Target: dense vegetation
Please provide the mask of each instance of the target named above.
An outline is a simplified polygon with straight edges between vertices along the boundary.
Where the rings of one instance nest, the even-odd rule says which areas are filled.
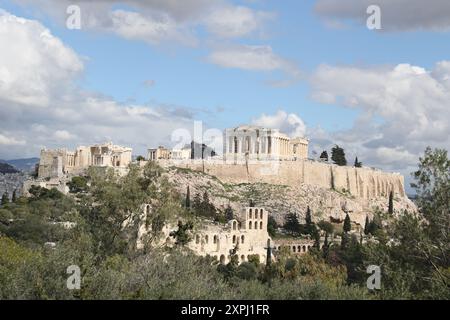
[[[374,239],[362,245],[361,240],[348,234],[348,223],[344,228],[343,245],[328,245],[301,256],[291,256],[288,251],[277,252],[277,261],[267,266],[259,263],[256,258],[239,265],[233,255],[229,264],[221,265],[210,257],[199,257],[189,253],[185,246],[200,217],[217,220],[228,219],[233,216],[233,211],[220,212],[211,206],[207,195],[195,195],[193,200],[180,197],[165,176],[163,170],[151,162],[143,169],[133,166],[126,177],[118,177],[112,171],[90,170],[87,177],[75,177],[69,185],[71,192],[67,197],[57,191],[33,187],[29,198],[19,197],[12,202],[6,201],[0,208],[0,299],[279,299],[449,299],[450,253],[448,233],[450,229],[450,162],[445,151],[427,149],[414,176],[421,215],[415,215],[405,212],[398,220],[388,213],[378,213],[376,222],[367,220],[365,233],[375,235]],[[309,220],[300,228],[295,216],[289,216],[286,227],[294,237],[303,232],[314,234],[319,227],[328,234],[333,233],[333,226],[325,221],[316,225]],[[174,248],[156,249],[149,245],[167,221],[179,226],[171,233],[178,243]],[[369,291],[366,287],[368,265],[379,265],[382,271],[381,289]],[[68,275],[66,271],[71,264],[80,267],[82,277],[81,290],[69,290],[66,286]],[[153,226],[143,249],[136,249],[136,239],[140,219]],[[153,210],[150,216],[144,217],[140,214],[143,203],[151,203]],[[268,227],[271,233],[275,232],[276,224],[272,219]],[[68,227],[67,222],[75,223]]]

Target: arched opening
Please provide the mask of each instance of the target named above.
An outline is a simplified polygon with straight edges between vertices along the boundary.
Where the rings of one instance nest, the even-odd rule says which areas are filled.
[[[241,242],[243,245],[244,241],[244,235],[242,235],[241,238]]]
[[[255,230],[258,229],[257,221],[255,221],[254,224],[254,228]]]
[[[263,227],[263,222],[261,220],[260,224],[260,228],[262,231]]]
[[[252,229],[252,222],[250,220],[249,225],[249,229]]]
[[[225,256],[222,254],[220,257],[220,262],[221,264],[225,264]]]
[[[200,236],[198,235],[196,235],[196,244],[199,244],[200,242]]]
[[[301,251],[306,252],[306,246],[303,246],[302,248],[303,250]]]
[[[301,252],[301,246],[298,246],[297,249],[298,252]]]
[[[292,249],[292,250],[295,254],[296,250],[296,246],[293,246]]]
[[[237,223],[235,220],[233,223],[233,230],[236,230],[237,228]]]
[[[150,205],[147,205],[146,208],[146,214],[149,214],[150,212]]]
[[[209,238],[207,234],[205,237],[205,243],[208,244],[209,240]]]
[[[252,209],[249,209],[249,218],[252,219]]]
[[[233,235],[232,241],[234,245],[236,242],[236,235]]]
[[[214,235],[213,239],[213,243],[216,244],[217,244],[218,240],[218,236],[216,235]]]
[[[260,218],[263,219],[263,209],[260,209]]]
[[[244,262],[245,260],[245,256],[243,255],[241,255],[241,261]]]

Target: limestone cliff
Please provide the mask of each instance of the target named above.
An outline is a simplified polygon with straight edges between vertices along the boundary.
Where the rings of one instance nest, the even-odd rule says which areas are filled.
[[[381,194],[375,197],[363,198],[351,194],[346,190],[337,191],[329,188],[303,183],[294,186],[256,182],[242,183],[223,182],[217,177],[202,172],[184,168],[168,167],[168,175],[180,193],[185,194],[189,184],[190,188],[191,201],[196,193],[208,192],[210,199],[219,209],[224,210],[229,204],[235,212],[248,205],[251,198],[257,206],[264,207],[276,219],[278,223],[282,223],[286,214],[291,212],[296,213],[303,219],[309,205],[313,214],[313,220],[342,221],[348,213],[352,221],[363,227],[367,215],[372,216],[375,210],[387,211],[388,203],[388,194]],[[413,211],[417,210],[413,202],[398,192],[394,195],[394,213],[399,214],[404,210]]]

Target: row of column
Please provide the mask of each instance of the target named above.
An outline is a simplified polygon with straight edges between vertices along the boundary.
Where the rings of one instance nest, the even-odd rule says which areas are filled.
[[[228,140],[228,153],[242,153],[257,154],[255,153],[264,154],[277,154],[281,156],[286,156],[290,155],[290,150],[289,139],[280,137],[270,137],[272,136],[259,137],[258,141],[254,141],[257,139],[252,136],[231,136]]]

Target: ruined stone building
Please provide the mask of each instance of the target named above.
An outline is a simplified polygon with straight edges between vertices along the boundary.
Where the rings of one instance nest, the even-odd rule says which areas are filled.
[[[90,146],[83,146],[77,147],[75,151],[70,151],[66,149],[61,149],[51,150],[45,149],[41,150],[40,160],[38,170],[38,178],[58,178],[68,174],[79,174],[84,170],[91,166],[100,167],[123,168],[127,168],[132,160],[132,150],[131,148],[114,145],[110,143],[99,144]]]
[[[224,135],[224,154],[226,159],[234,159],[238,160],[243,159],[272,160],[270,159],[281,160],[291,160],[304,159],[308,157],[308,140],[304,138],[300,137],[293,139],[282,133],[277,129],[271,129],[255,126],[244,125],[234,128],[226,129]]]

